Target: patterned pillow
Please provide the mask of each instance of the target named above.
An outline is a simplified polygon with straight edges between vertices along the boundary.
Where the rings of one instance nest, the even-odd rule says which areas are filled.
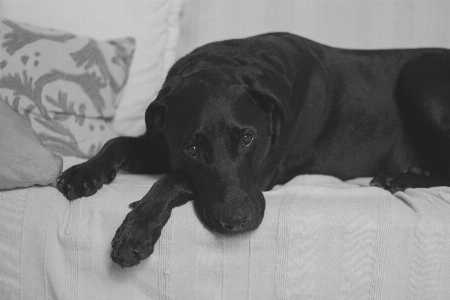
[[[130,74],[123,92],[123,98],[118,107],[111,126],[119,135],[135,136],[143,134],[146,128],[144,118],[146,108],[155,99],[169,69],[177,58],[179,34],[181,27],[181,13],[185,2],[181,0],[43,0],[0,0],[0,15],[8,19],[27,22],[40,26],[51,28],[56,28],[79,35],[88,36],[98,40],[105,40],[114,39],[119,37],[132,36],[136,39],[137,46],[130,69]]]
[[[38,134],[45,147],[58,154],[67,156],[90,157],[97,153],[105,142],[116,135],[111,128],[110,124],[120,100],[121,92],[126,82],[134,50],[134,39],[128,38],[102,42],[64,32],[42,28],[23,23],[2,19],[0,23],[0,101],[4,101],[21,116],[27,119]]]

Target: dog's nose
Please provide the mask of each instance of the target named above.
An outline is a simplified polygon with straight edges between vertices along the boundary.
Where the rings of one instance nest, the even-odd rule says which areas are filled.
[[[227,231],[236,233],[244,230],[249,224],[251,220],[251,217],[249,213],[246,213],[241,210],[235,210],[224,212],[224,210],[222,210],[222,212],[220,216],[220,222],[223,228]]]

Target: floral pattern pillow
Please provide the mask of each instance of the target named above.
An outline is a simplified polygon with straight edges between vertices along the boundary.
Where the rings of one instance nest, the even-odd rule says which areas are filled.
[[[16,112],[31,123],[45,147],[58,154],[66,156],[90,157],[96,154],[106,141],[116,136],[110,125],[120,100],[121,92],[127,81],[129,69],[134,51],[134,38],[127,38],[103,42],[55,30],[43,28],[0,18],[0,101],[4,101]]]

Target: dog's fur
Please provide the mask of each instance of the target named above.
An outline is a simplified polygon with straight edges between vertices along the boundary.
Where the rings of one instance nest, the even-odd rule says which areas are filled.
[[[140,138],[120,137],[108,142],[98,154],[86,162],[68,169],[59,179],[58,188],[69,200],[94,194],[103,184],[111,182],[119,169],[137,173],[168,173],[165,177],[157,182],[143,199],[131,205],[132,209],[117,232],[112,243],[112,259],[122,266],[133,266],[149,256],[173,208],[193,199],[199,217],[209,228],[222,233],[236,233],[257,229],[263,217],[265,204],[262,192],[283,183],[300,174],[311,173],[328,174],[344,179],[366,176],[376,176],[371,183],[394,192],[410,187],[429,187],[448,184],[450,107],[450,51],[443,49],[361,50],[347,50],[328,47],[288,33],[272,33],[249,38],[216,42],[199,48],[178,61],[171,69],[157,98],[146,111],[147,133]]]

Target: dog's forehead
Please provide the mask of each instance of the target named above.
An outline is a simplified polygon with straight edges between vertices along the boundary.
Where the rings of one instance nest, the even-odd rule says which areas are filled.
[[[200,131],[211,134],[227,128],[236,128],[254,126],[261,114],[255,101],[246,93],[245,88],[241,85],[230,85],[226,86],[218,84],[203,81],[201,82],[194,82],[181,88],[175,97],[170,100],[168,111],[168,122],[177,127],[180,119],[184,120],[183,126],[179,133],[187,136],[191,136]]]

